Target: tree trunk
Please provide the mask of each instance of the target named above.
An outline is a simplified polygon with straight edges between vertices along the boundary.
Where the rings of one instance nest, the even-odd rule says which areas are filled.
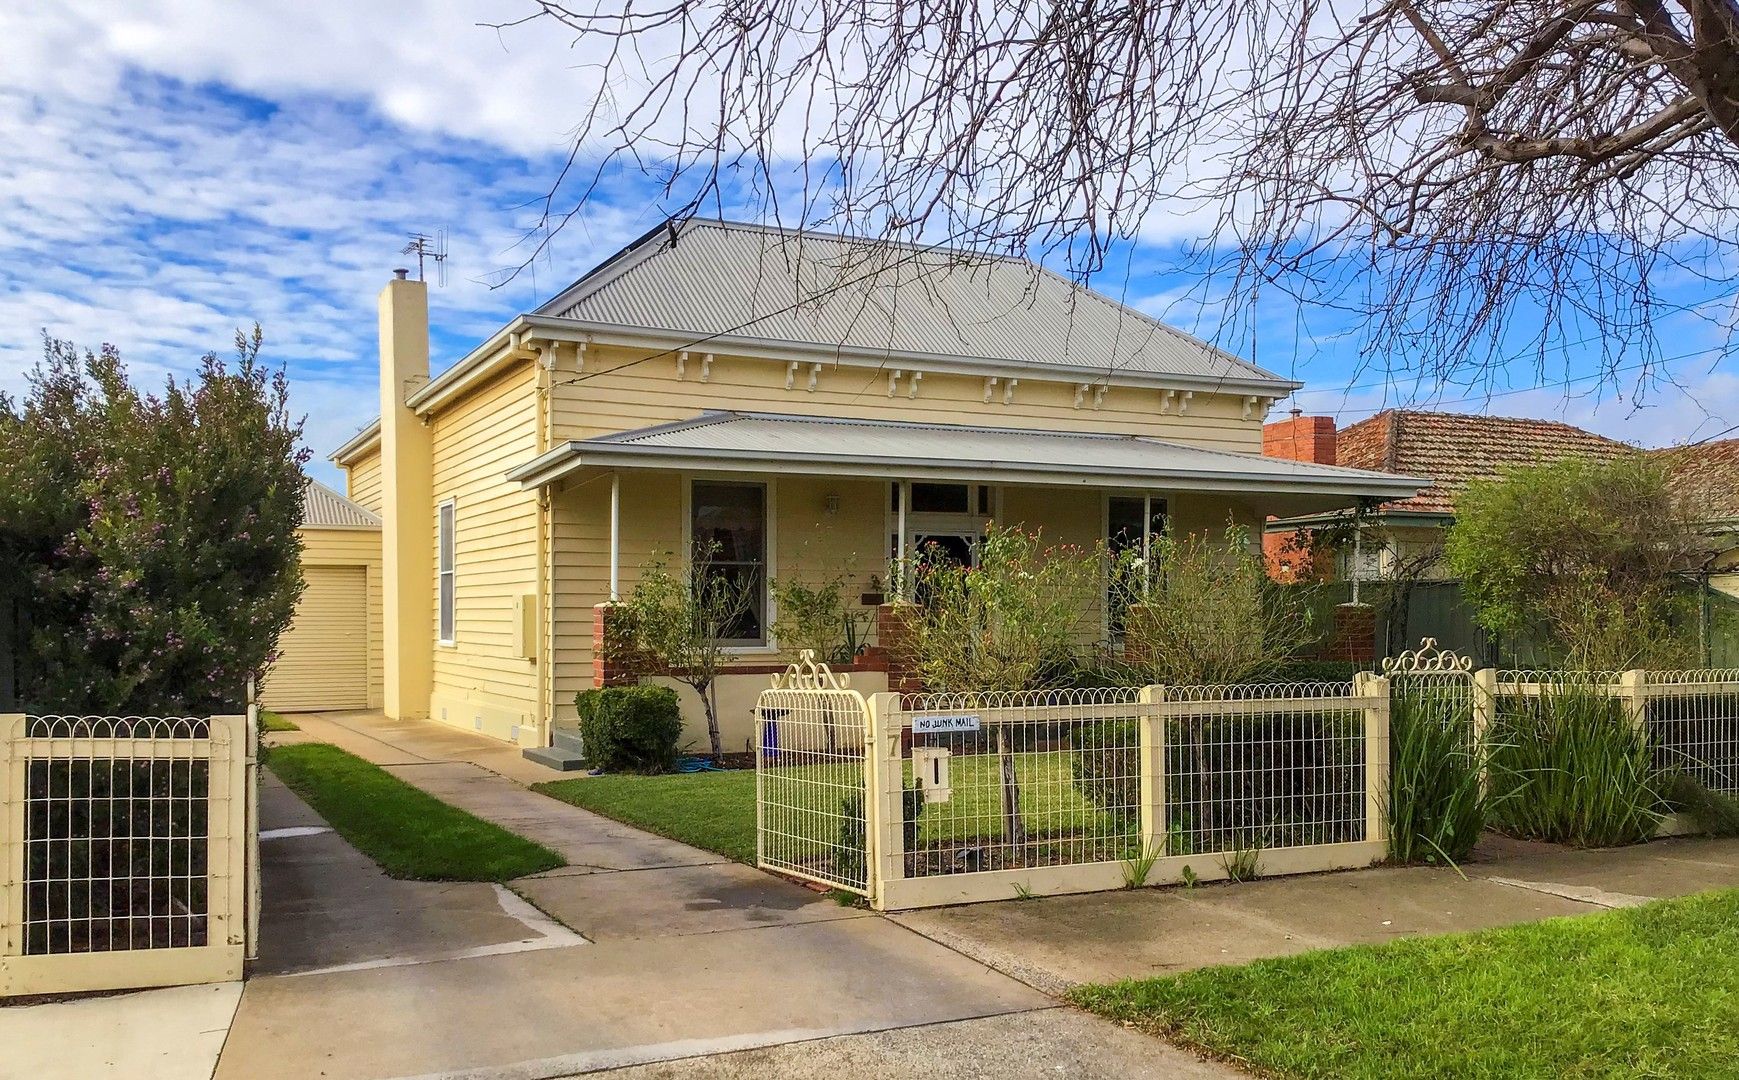
[[[1006,839],[1012,846],[1025,845],[1026,835],[1020,809],[1020,793],[1014,758],[1010,749],[1006,724],[997,724],[997,746],[1001,769],[1001,791],[1002,813]]]
[[[717,710],[713,682],[709,680],[704,686],[696,687],[702,702],[706,718],[712,759],[717,763],[722,760],[721,736],[717,716]]]

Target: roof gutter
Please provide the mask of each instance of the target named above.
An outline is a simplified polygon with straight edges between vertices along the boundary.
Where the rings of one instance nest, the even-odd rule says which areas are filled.
[[[380,420],[377,418],[350,439],[336,449],[329,455],[328,460],[340,465],[349,465],[351,461],[379,443],[381,431]]]
[[[1161,482],[1168,488],[1186,490],[1274,492],[1396,499],[1410,496],[1429,482],[1409,477],[1348,476],[1292,479],[1202,471],[1192,472],[1097,466],[1089,470],[1067,463],[1025,463],[1015,466],[991,460],[880,457],[870,461],[845,455],[821,454],[804,457],[799,464],[804,474],[896,479],[979,480],[1085,487],[1123,488],[1135,483]],[[623,444],[569,441],[508,472],[507,477],[525,489],[537,488],[588,467],[612,467],[730,472],[787,471],[799,463],[750,452],[692,448],[671,450]]]
[[[974,376],[1003,375],[1062,382],[1076,381],[1219,393],[1240,393],[1279,398],[1305,385],[1298,381],[1245,377],[1219,377],[1184,374],[1157,374],[1079,365],[1026,363],[1002,359],[785,341],[742,334],[701,334],[540,315],[521,315],[511,324],[531,339],[586,342],[599,345],[640,346],[651,344],[666,349],[733,351],[777,360],[806,362],[829,361],[848,366],[878,368],[920,366],[927,371]],[[439,379],[424,390],[433,389]]]

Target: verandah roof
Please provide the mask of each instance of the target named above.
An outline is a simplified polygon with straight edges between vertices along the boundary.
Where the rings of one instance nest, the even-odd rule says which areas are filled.
[[[997,428],[730,411],[704,413],[691,420],[566,442],[507,474],[529,489],[583,470],[631,468],[751,473],[777,473],[1127,489],[1182,490],[1257,493],[1280,499],[1269,512],[1293,512],[1347,505],[1360,498],[1387,500],[1409,497],[1428,482],[1418,478],[1208,449],[1141,436]]]

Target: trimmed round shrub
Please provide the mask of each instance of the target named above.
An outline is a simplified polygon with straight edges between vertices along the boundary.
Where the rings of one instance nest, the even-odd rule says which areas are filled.
[[[587,765],[611,772],[657,774],[672,771],[677,759],[683,724],[678,695],[673,688],[651,684],[583,690],[576,698],[583,750]]]

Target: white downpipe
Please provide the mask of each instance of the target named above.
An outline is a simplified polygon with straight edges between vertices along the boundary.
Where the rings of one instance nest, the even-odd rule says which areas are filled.
[[[609,584],[609,598],[612,603],[619,602],[620,567],[620,473],[612,472],[611,477],[610,509]]]

